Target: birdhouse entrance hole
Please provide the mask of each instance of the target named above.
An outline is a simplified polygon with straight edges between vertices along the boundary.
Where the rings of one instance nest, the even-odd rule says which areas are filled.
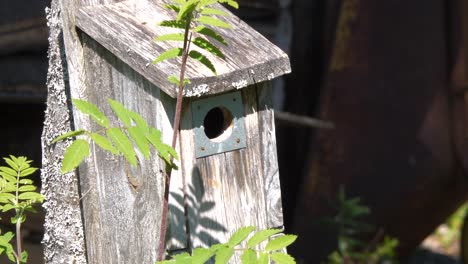
[[[246,147],[246,137],[244,121],[244,107],[240,91],[213,96],[197,100],[192,102],[192,115],[196,156],[198,158],[244,148]]]
[[[204,127],[204,131],[207,137],[211,140],[215,142],[220,142],[226,139],[231,135],[233,126],[233,116],[231,112],[227,108],[223,107],[215,107],[208,111],[204,119],[203,125]]]

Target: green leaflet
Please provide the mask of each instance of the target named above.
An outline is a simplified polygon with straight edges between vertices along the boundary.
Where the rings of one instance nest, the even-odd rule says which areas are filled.
[[[25,251],[21,252],[21,254],[20,259],[21,263],[26,263],[28,259],[28,253]]]
[[[184,34],[180,33],[176,33],[172,34],[167,34],[159,36],[154,39],[154,41],[184,41]]]
[[[28,200],[41,201],[43,200],[43,196],[41,194],[34,192],[26,192],[19,194],[18,198],[22,200]]]
[[[15,177],[17,176],[17,172],[14,170],[8,167],[2,166],[0,166],[0,172],[2,172],[11,176]]]
[[[87,141],[79,139],[77,139],[66,149],[62,163],[61,171],[63,175],[64,174],[67,173],[75,169],[90,153],[89,145]]]
[[[222,36],[217,33],[211,29],[205,26],[201,25],[199,26],[198,26],[193,30],[196,32],[204,35],[214,39],[223,44],[227,46],[227,43]]]
[[[215,68],[211,61],[205,56],[199,52],[194,50],[193,50],[189,52],[189,56],[194,59],[199,61],[200,62],[206,67],[212,71],[216,76],[217,74],[216,70]]]
[[[230,247],[234,247],[241,243],[241,242],[247,238],[249,234],[255,230],[255,227],[253,226],[249,226],[247,227],[243,227],[238,230],[232,235],[227,244]]]
[[[136,167],[137,165],[137,161],[136,154],[130,141],[127,136],[123,133],[121,129],[117,128],[111,128],[107,130],[107,135],[113,142],[115,146],[124,156],[128,162],[132,165]]]
[[[258,264],[268,264],[269,262],[269,255],[265,253],[260,252],[262,253],[259,254]]]
[[[216,253],[215,260],[215,264],[227,264],[229,260],[232,256],[234,253],[234,249],[229,247],[221,247]]]
[[[37,172],[37,168],[27,168],[25,169],[21,171],[20,170],[20,175],[18,176],[22,177],[27,176],[35,172],[36,170]]]
[[[228,16],[229,14],[221,10],[213,8],[203,8],[203,9],[200,13],[200,14],[205,15],[213,15]]]
[[[203,24],[211,26],[224,28],[231,29],[232,27],[228,24],[225,22],[213,17],[207,16],[202,16],[198,18],[197,17],[197,21]]]
[[[293,257],[285,253],[279,252],[274,252],[276,253],[272,253],[271,256],[272,260],[273,260],[278,264],[295,264],[296,262]]]
[[[272,239],[274,240],[269,241],[265,248],[266,251],[274,251],[282,249],[288,246],[294,242],[297,238],[297,236],[295,235],[282,235],[282,236]]]
[[[238,1],[232,0],[219,0],[220,3],[226,3],[230,6],[236,9],[240,8],[239,7],[238,3],[236,2]]]
[[[192,42],[192,43],[201,48],[211,53],[216,56],[221,57],[219,58],[225,59],[225,55],[215,46],[208,41],[200,37],[196,37]]]
[[[109,119],[101,112],[97,106],[84,100],[74,99],[73,98],[73,103],[77,109],[83,113],[88,115],[98,124],[103,127],[108,128],[109,124]]]
[[[21,169],[19,167],[12,159],[6,158],[4,158],[5,161],[12,169],[17,171]]]
[[[200,5],[201,7],[210,5],[218,2],[218,0],[201,0],[200,3]]]
[[[179,86],[179,78],[173,75],[171,76],[169,76],[168,79],[169,82],[174,84],[178,86]],[[192,83],[190,81],[190,80],[185,78],[184,81],[184,85]]]
[[[96,133],[91,133],[90,136],[93,141],[100,147],[103,149],[108,151],[116,155],[120,154],[120,152],[115,148],[110,140],[104,136],[101,135]]]
[[[131,118],[129,114],[129,110],[126,109],[124,105],[116,101],[109,98],[108,97],[108,101],[113,111],[119,119],[124,125],[128,127],[131,126]]]
[[[176,48],[169,50],[159,55],[159,57],[154,60],[153,63],[154,64],[158,63],[162,61],[174,58],[181,56],[182,56],[183,49],[181,48]]]
[[[38,188],[37,187],[33,185],[22,185],[24,186],[20,186],[18,190],[21,192],[34,191]]]
[[[138,128],[139,127],[142,131],[145,134],[149,132],[149,127],[147,123],[138,113],[131,111],[129,111],[129,114],[132,119]]]
[[[159,23],[160,26],[174,28],[185,29],[185,27],[186,23],[183,21],[167,20],[169,21],[163,21]]]
[[[248,250],[244,250],[243,255],[242,253],[241,258],[242,264],[257,264],[257,256],[255,251],[251,249],[246,249]]]
[[[71,131],[60,136],[59,136],[56,138],[51,142],[52,144],[64,139],[71,137],[73,137],[81,135],[87,132],[84,130],[77,130],[75,131]]]
[[[133,141],[136,145],[145,158],[147,160],[150,156],[150,150],[147,139],[146,138],[144,133],[139,127],[133,126],[128,128],[128,132]]]
[[[200,0],[189,0],[182,5],[181,5],[180,9],[178,13],[177,20],[175,21],[181,21],[185,19],[189,19],[192,15],[193,12],[199,1]]]
[[[166,4],[163,6],[167,9],[172,10],[178,13],[180,11],[180,7],[177,5],[170,4]]]
[[[247,244],[248,246],[248,248],[253,248],[262,242],[266,240],[273,235],[274,235],[282,231],[281,229],[265,229],[267,230],[262,230],[256,233],[249,239]]]
[[[192,255],[192,264],[203,264],[209,260],[215,253],[212,251],[208,249],[202,248],[197,248],[193,250]]]

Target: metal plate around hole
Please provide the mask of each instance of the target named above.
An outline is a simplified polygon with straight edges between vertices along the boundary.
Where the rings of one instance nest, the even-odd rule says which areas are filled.
[[[195,151],[196,158],[199,158],[230,151],[245,148],[246,146],[246,137],[244,121],[244,108],[240,91],[214,96],[194,101],[192,103],[192,116],[194,133]],[[204,122],[205,117],[210,110],[217,107],[224,107],[230,111],[233,117],[233,125],[231,135],[221,142],[216,142],[209,139],[205,133]]]

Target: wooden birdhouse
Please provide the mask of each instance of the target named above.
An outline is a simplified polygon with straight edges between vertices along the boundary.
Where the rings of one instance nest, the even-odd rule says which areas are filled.
[[[226,19],[233,29],[220,31],[229,46],[221,48],[227,59],[209,57],[217,69],[217,77],[197,61],[188,61],[186,76],[192,82],[185,87],[182,119],[177,150],[180,154],[179,169],[172,175],[169,219],[168,250],[180,250],[226,241],[234,231],[241,227],[254,225],[259,228],[282,228],[283,221],[276,149],[274,115],[270,80],[290,72],[289,60],[286,54],[236,16],[232,15]],[[68,23],[64,29],[66,54],[71,77],[71,96],[86,99],[105,108],[107,96],[121,102],[127,107],[139,113],[152,125],[161,130],[164,142],[171,142],[177,89],[166,78],[178,73],[179,63],[168,60],[154,66],[151,61],[164,51],[179,43],[153,42],[156,36],[168,33],[167,28],[158,26],[158,22],[174,18],[174,14],[159,5],[144,1],[123,1],[115,3],[71,8],[74,19],[63,18]],[[123,161],[97,149],[79,170],[80,193],[88,262],[97,263],[150,263],[156,254],[164,181],[164,165],[157,157],[148,161],[142,160],[138,169],[126,167]],[[74,112],[75,126],[93,129],[93,124]],[[73,37],[65,31],[76,29],[77,37]],[[135,256],[128,262],[128,255]]]

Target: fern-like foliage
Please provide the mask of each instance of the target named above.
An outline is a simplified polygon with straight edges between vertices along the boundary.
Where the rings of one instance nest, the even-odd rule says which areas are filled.
[[[201,264],[214,260],[215,264],[225,264],[229,262],[236,251],[240,252],[241,260],[243,264],[267,264],[271,261],[280,264],[292,264],[296,263],[295,259],[291,256],[283,252],[286,247],[292,244],[298,237],[294,235],[282,235],[273,237],[282,231],[279,229],[268,229],[255,232],[256,227],[251,226],[241,228],[234,233],[226,243],[213,245],[209,248],[197,248],[193,250],[191,255],[188,253],[184,253],[173,256],[170,260],[159,261],[155,264],[184,264],[186,263]],[[265,246],[261,248],[261,243],[267,241]]]
[[[112,99],[108,99],[110,106],[120,122],[121,126],[111,126],[109,119],[96,105],[83,100],[73,99],[73,103],[78,110],[84,114],[88,115],[93,121],[102,127],[102,130],[95,132],[84,130],[75,130],[62,135],[53,140],[53,143],[69,138],[79,137],[66,149],[62,163],[61,172],[64,173],[70,172],[80,165],[83,160],[90,155],[90,142],[93,142],[104,150],[116,155],[123,155],[128,163],[135,167],[138,165],[138,161],[136,151],[139,151],[146,160],[151,156],[151,146],[155,149],[160,157],[172,168],[176,168],[172,159],[178,160],[177,152],[170,146],[161,141],[161,132],[154,127],[150,127],[144,119],[137,113],[128,109],[120,103]]]
[[[21,234],[19,233],[21,225],[26,219],[26,212],[36,212],[33,205],[43,203],[43,197],[40,193],[36,192],[37,187],[34,185],[32,180],[27,177],[37,171],[37,168],[31,167],[30,163],[33,162],[25,157],[16,157],[12,155],[4,159],[8,166],[0,166],[0,209],[2,213],[12,210],[16,213],[11,219],[11,223],[17,225],[17,245],[21,245]],[[16,236],[12,232],[8,232],[0,236],[0,255],[5,253],[12,262],[21,263],[26,263],[28,256],[27,252],[18,249],[16,253],[10,241]]]
[[[153,62],[155,64],[165,60],[181,57],[185,55],[201,63],[216,75],[217,73],[215,67],[206,55],[194,50],[189,49],[191,43],[206,52],[218,57],[222,59],[226,58],[218,46],[219,44],[228,45],[220,34],[216,32],[216,28],[232,29],[230,25],[219,18],[229,14],[212,6],[217,3],[227,4],[234,8],[239,8],[238,3],[234,0],[173,0],[173,4],[166,4],[165,7],[177,13],[176,19],[161,22],[159,26],[182,29],[180,33],[173,33],[159,36],[155,38],[155,41],[178,41],[183,43],[182,48],[174,48],[164,52],[157,57]],[[179,80],[175,75],[168,78],[171,83],[178,85]],[[184,84],[190,80],[184,79]]]

